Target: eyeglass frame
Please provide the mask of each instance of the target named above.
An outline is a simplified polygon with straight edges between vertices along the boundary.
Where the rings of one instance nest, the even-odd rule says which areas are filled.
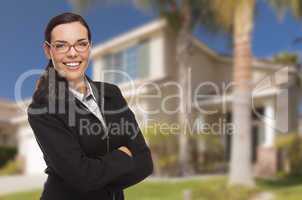
[[[63,43],[68,44],[68,48],[66,52],[57,52],[60,53],[65,54],[69,52],[72,46],[74,48],[76,52],[81,53],[85,52],[86,51],[92,46],[92,41],[91,43],[88,39],[88,48],[84,51],[79,51],[75,48],[75,44],[79,43],[77,42],[82,42],[80,41],[78,41],[73,44],[70,44],[70,43],[66,41],[66,42]],[[57,51],[53,44],[49,43],[48,41],[44,41],[47,45],[54,48],[55,50],[56,51]]]

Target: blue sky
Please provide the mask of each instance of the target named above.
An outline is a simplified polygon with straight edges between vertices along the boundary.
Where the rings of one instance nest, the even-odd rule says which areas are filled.
[[[1,83],[0,98],[2,99],[15,100],[14,90],[18,77],[25,72],[31,69],[43,69],[47,62],[44,56],[42,48],[44,29],[50,18],[65,11],[71,11],[71,7],[67,1],[61,0],[44,1],[40,0],[29,0],[25,1],[15,0],[7,0],[1,2],[0,13],[1,13],[0,22],[1,26],[0,37],[0,44],[2,44],[2,48],[0,48],[1,62],[0,85]],[[258,11],[253,38],[253,52],[256,57],[269,57],[279,52],[285,51],[300,52],[302,45],[292,45],[292,41],[297,37],[302,36],[301,22],[296,21],[290,14],[287,14],[282,21],[278,21],[272,9],[261,2]],[[152,21],[155,17],[151,13],[141,12],[129,4],[121,4],[123,5],[105,6],[101,6],[97,5],[82,15],[84,16],[92,30],[93,43],[96,44],[100,43],[129,30],[140,26],[147,22]],[[231,52],[224,37],[214,37],[199,31],[197,34],[200,39],[213,49],[219,52],[224,53]],[[34,82],[38,76],[33,76],[25,80],[22,86],[22,98],[26,98],[31,96],[34,88]],[[88,76],[92,72],[88,69]]]

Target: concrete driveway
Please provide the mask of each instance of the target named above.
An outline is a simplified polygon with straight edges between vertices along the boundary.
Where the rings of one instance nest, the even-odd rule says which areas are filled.
[[[1,196],[6,194],[18,192],[34,190],[35,189],[42,189],[45,181],[46,181],[47,175],[45,174],[41,174],[39,175],[22,175],[4,176],[0,176],[0,194]]]

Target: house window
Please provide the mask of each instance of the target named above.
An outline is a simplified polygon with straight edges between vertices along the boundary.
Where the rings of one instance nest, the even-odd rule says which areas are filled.
[[[129,47],[116,53],[108,54],[104,57],[105,81],[109,82],[116,83],[116,84],[132,80],[144,78],[148,76],[149,70],[149,41],[144,41]]]
[[[121,53],[117,53],[115,54],[109,54],[104,57],[105,65],[104,63],[105,75],[105,81],[111,82],[113,83],[117,83],[119,79],[120,74],[116,72],[118,72],[122,70],[122,55]]]

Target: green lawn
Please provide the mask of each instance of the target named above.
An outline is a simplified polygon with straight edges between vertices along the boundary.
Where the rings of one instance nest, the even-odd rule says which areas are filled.
[[[257,183],[258,187],[262,188],[264,190],[273,191],[277,198],[277,200],[285,200],[283,199],[290,200],[300,200],[302,196],[302,177],[296,176],[297,177],[285,178],[281,179],[277,181],[260,181],[260,179]]]
[[[232,188],[226,187],[226,180],[225,176],[220,178],[212,178],[209,180],[197,180],[179,181],[171,182],[173,181],[153,182],[144,182],[128,189],[125,191],[126,199],[135,200],[182,200],[184,190],[188,189],[192,190],[192,194],[195,200],[245,200],[260,191],[270,191],[274,193],[278,200],[300,200],[302,196],[302,178],[299,177],[274,181],[268,181],[258,180],[256,188],[251,190],[243,188],[233,187]],[[0,198],[0,200],[38,200],[41,191],[32,191],[34,192],[18,193]]]

